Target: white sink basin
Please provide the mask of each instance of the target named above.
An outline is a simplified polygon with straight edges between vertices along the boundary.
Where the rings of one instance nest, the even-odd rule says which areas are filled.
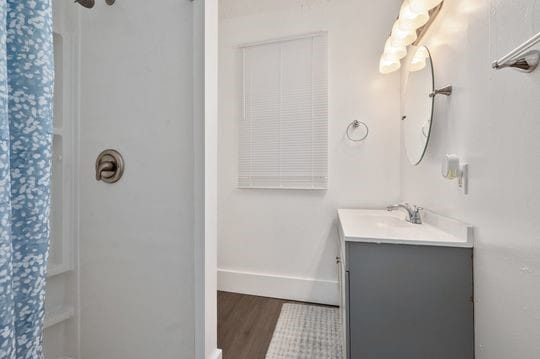
[[[389,243],[411,245],[422,245],[473,248],[473,233],[472,226],[456,220],[441,216],[429,211],[422,211],[423,224],[411,224],[405,220],[405,213],[401,211],[389,212],[385,210],[338,209],[339,229],[343,240],[348,241],[376,243]]]

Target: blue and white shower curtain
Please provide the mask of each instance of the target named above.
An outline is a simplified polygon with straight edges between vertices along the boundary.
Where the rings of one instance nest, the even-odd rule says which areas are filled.
[[[52,16],[51,0],[0,0],[0,359],[43,359],[42,342],[45,286],[49,239],[50,184],[51,166],[54,68],[53,61]]]

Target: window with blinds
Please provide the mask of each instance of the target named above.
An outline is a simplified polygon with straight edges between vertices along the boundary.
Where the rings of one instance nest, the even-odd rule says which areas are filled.
[[[276,41],[243,47],[243,115],[240,122],[239,165],[239,175],[238,184],[240,188],[326,189],[328,181],[328,99],[327,72],[327,34],[320,33],[286,40]]]

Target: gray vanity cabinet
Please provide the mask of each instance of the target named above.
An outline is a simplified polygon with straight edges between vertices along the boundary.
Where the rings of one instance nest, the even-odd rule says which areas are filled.
[[[473,359],[474,352],[472,248],[414,245],[366,243],[360,242],[342,242],[341,255],[345,257],[340,278],[344,282],[343,299],[347,357],[351,359]]]

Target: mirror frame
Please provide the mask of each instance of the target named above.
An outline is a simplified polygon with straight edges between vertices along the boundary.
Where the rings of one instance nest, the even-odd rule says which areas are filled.
[[[418,166],[424,158],[428,148],[431,137],[432,128],[433,126],[435,106],[435,95],[431,99],[430,123],[429,130],[426,136],[426,140],[424,148],[420,157],[418,161],[414,163],[411,160],[407,152],[405,141],[404,142],[405,149],[407,158],[410,164],[414,166]],[[423,46],[426,50],[428,55],[431,74],[431,93],[434,93],[435,89],[435,75],[432,55],[428,47],[424,45],[420,45],[417,49]],[[407,119],[407,115],[405,112],[405,122]],[[405,91],[405,96],[407,96],[407,91]],[[407,85],[409,80],[407,76]],[[402,125],[405,126],[405,124]]]

